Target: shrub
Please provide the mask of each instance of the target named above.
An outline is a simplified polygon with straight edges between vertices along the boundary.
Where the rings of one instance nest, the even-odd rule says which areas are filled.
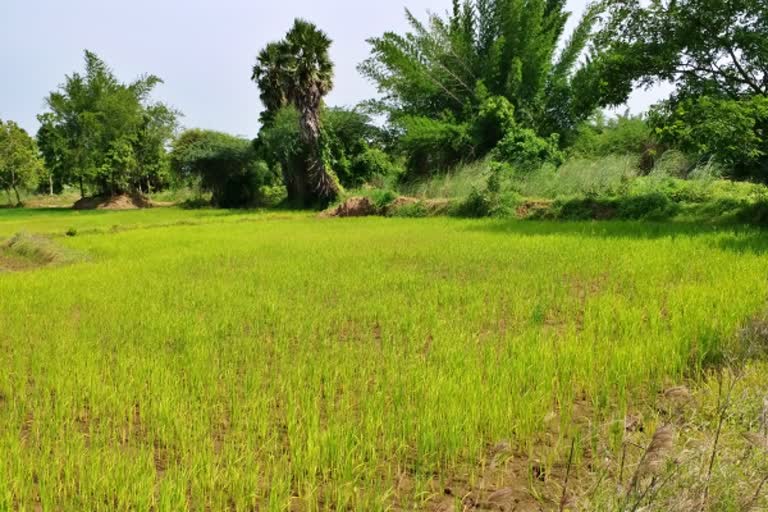
[[[627,220],[661,220],[669,218],[675,215],[679,210],[679,205],[670,200],[666,195],[660,192],[651,192],[651,193],[640,195],[631,195],[621,198],[618,202],[618,217]]]
[[[550,163],[559,166],[564,160],[564,155],[558,147],[558,140],[557,135],[553,135],[546,139],[538,136],[532,129],[516,129],[507,133],[494,149],[493,154],[494,160],[510,163],[521,170],[530,171],[537,168],[546,163]]]
[[[392,217],[401,217],[420,218],[429,216],[429,212],[426,206],[422,201],[402,205],[392,211]]]
[[[517,206],[520,202],[520,196],[513,192],[493,192],[487,189],[483,190],[475,189],[462,201],[455,207],[454,212],[457,216],[464,217],[478,218],[487,217],[507,217],[513,215]]]
[[[369,195],[372,201],[377,210],[382,211],[396,200],[398,196],[395,192],[387,189],[376,189]]]
[[[618,214],[619,204],[619,200],[608,198],[579,197],[567,199],[557,199],[553,205],[556,217],[565,220],[607,220],[615,218]]]
[[[686,178],[692,173],[695,167],[688,156],[677,150],[669,150],[662,153],[658,158],[651,173],[652,175],[679,178]]]
[[[350,176],[349,181],[352,185],[357,186],[376,180],[380,182],[387,182],[390,177],[397,179],[402,174],[402,170],[392,162],[391,158],[382,149],[366,147],[364,151],[354,157],[351,162],[349,169]]]
[[[768,226],[768,200],[762,199],[743,207],[736,215],[737,221],[763,226]]]
[[[477,154],[483,156],[493,149],[507,134],[516,129],[515,112],[513,105],[503,96],[493,96],[483,99],[477,114],[472,121],[472,134]],[[486,95],[487,91],[482,91],[477,92],[481,97]]]
[[[287,191],[284,185],[275,185],[273,186],[263,186],[259,188],[259,203],[264,206],[271,207],[279,205],[287,199]]]

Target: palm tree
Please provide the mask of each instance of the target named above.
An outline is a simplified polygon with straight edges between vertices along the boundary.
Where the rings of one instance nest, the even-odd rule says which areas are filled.
[[[333,65],[328,52],[332,42],[325,33],[309,22],[297,18],[292,28],[287,34],[284,40],[267,45],[259,55],[252,77],[261,90],[261,98],[267,111],[262,120],[268,122],[277,110],[292,103],[300,113],[300,134],[307,149],[306,170],[307,181],[297,177],[297,183],[306,182],[305,190],[297,192],[303,196],[296,198],[305,201],[315,199],[325,202],[332,200],[339,192],[339,186],[323,155],[322,126],[320,115],[323,99],[333,87]]]
[[[276,112],[288,104],[288,100],[286,96],[286,79],[289,51],[285,42],[274,42],[269,44],[259,53],[256,64],[253,69],[252,79],[257,85],[261,91],[260,98],[265,108],[260,119],[263,125],[270,124]]]

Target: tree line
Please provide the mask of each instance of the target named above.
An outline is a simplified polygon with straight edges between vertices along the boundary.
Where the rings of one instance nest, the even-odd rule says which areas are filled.
[[[651,160],[668,148],[678,149],[698,160],[718,161],[732,178],[768,181],[768,4],[761,0],[654,0],[648,5],[638,0],[604,0],[590,5],[570,34],[565,31],[570,16],[563,0],[454,0],[445,15],[430,14],[423,18],[405,11],[410,28],[406,33],[389,32],[369,39],[370,57],[359,65],[359,72],[375,85],[379,96],[351,109],[330,107],[323,101],[334,85],[334,65],[329,56],[331,37],[310,22],[298,18],[282,40],[267,44],[258,54],[251,73],[264,107],[255,141],[202,129],[179,131],[180,112],[150,98],[161,79],[151,75],[123,84],[100,58],[86,50],[84,72],[67,76],[63,85],[49,95],[34,139],[11,121],[0,124],[0,186],[20,202],[19,189],[35,188],[52,194],[70,186],[84,195],[147,194],[173,186],[194,185],[210,193],[215,206],[231,207],[261,205],[276,187],[284,190],[286,201],[301,208],[330,203],[345,189],[368,183],[376,186],[427,178],[463,162],[490,158],[523,173],[544,164],[559,165],[571,150],[588,147],[585,137],[608,126],[599,122],[601,110],[625,104],[634,89],[665,83],[674,84],[674,93],[653,107],[641,121],[636,151]],[[372,119],[385,119],[383,127]]]

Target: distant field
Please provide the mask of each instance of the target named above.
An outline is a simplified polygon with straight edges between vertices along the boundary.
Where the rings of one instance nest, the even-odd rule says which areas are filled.
[[[160,209],[130,212],[95,212],[0,210],[0,240],[21,231],[58,235],[55,243],[87,257],[81,263],[0,274],[0,509],[52,510],[395,510],[427,508],[457,476],[476,487],[496,445],[504,444],[521,460],[536,452],[543,471],[552,471],[568,457],[571,437],[592,425],[623,421],[628,410],[718,359],[744,321],[764,309],[768,288],[768,237],[749,229],[717,230],[677,224],[603,223],[547,223],[441,218],[419,219],[317,219],[306,214],[270,214]],[[586,442],[577,462],[594,447],[620,452],[622,427],[611,436]],[[482,484],[497,489],[508,484],[501,478]]]

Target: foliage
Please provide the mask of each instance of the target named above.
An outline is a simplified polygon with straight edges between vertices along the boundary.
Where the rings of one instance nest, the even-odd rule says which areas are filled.
[[[475,189],[484,187],[487,183],[489,166],[489,158],[472,162],[464,163],[446,171],[419,179],[406,180],[399,184],[398,188],[404,195],[436,199],[441,198],[464,198]]]
[[[373,125],[369,116],[355,109],[333,108],[323,108],[320,115],[324,128],[324,134],[328,161],[335,170],[341,184],[345,187],[356,187],[378,176],[386,176],[397,173],[398,169],[387,154],[377,147],[380,137],[379,129]],[[275,113],[270,124],[263,127],[256,142],[260,155],[271,167],[278,169],[286,183],[301,175],[306,159],[306,148],[302,141],[299,126],[299,112],[289,105]]]
[[[735,178],[755,178],[768,182],[768,100],[766,96],[757,95],[738,99],[718,98],[707,96],[682,99],[678,101],[663,103],[654,110],[651,119],[657,135],[661,140],[696,156],[703,161],[711,159],[720,164]]]
[[[658,0],[648,3],[637,0],[611,0],[611,16],[599,39],[606,55],[610,55],[613,80],[652,85],[659,81],[666,81],[676,84],[678,97],[708,95],[737,99],[745,95],[768,95],[768,46],[765,42],[768,35],[768,4],[762,0]]]
[[[580,58],[588,47],[600,10],[599,5],[591,6],[559,53],[560,40],[569,15],[564,9],[565,2],[538,0],[468,0],[462,3],[455,0],[453,11],[446,19],[432,13],[424,23],[407,11],[411,31],[404,35],[389,32],[370,40],[372,56],[360,66],[360,71],[374,83],[384,98],[371,105],[390,116],[390,120],[403,131],[403,144],[417,175],[448,167],[463,159],[479,158],[492,149],[506,134],[512,119],[520,126],[546,138],[555,132],[565,136],[582,120],[605,102],[588,88],[579,87],[599,69]],[[489,116],[489,107],[494,107],[501,116]]]
[[[113,194],[131,191],[150,191],[167,185],[168,174],[165,147],[175,131],[177,113],[163,104],[149,102],[149,94],[162,80],[152,75],[144,76],[129,84],[121,83],[103,61],[91,52],[85,51],[85,74],[75,73],[67,77],[59,90],[51,93],[46,101],[49,111],[39,116],[41,126],[38,136],[38,143],[45,158],[46,164],[58,186],[78,184],[83,196],[87,185],[98,194]]]
[[[634,116],[627,114],[607,119],[601,114],[597,114],[595,118],[579,126],[577,133],[568,151],[572,155],[580,157],[605,157],[611,155],[638,155],[650,150],[655,152],[657,144],[653,136],[652,131],[645,118],[641,116]]]
[[[261,52],[253,69],[252,78],[261,90],[261,98],[267,112],[261,119],[267,127],[279,110],[292,104],[299,113],[299,124],[305,158],[303,166],[291,166],[284,176],[290,200],[304,206],[317,202],[329,203],[342,189],[331,167],[328,146],[320,116],[324,97],[329,93],[333,85],[333,64],[329,55],[331,41],[326,34],[307,21],[296,19],[293,26],[283,40],[268,44]]]
[[[174,142],[170,157],[172,168],[182,180],[189,181],[197,177],[202,189],[212,193],[212,203],[217,206],[231,208],[254,206],[261,203],[261,188],[272,184],[274,178],[265,162],[258,160],[254,149],[250,141],[219,132],[200,130],[188,130],[180,135]]]
[[[29,189],[35,186],[44,169],[43,162],[39,154],[35,141],[25,131],[12,121],[0,122],[0,188],[6,191],[10,203],[12,190],[15,194],[16,203],[21,204],[20,189]]]
[[[465,159],[471,159],[473,155],[471,128],[467,123],[460,123],[454,118],[432,118],[406,115],[400,118],[398,122],[403,132],[398,142],[401,149],[407,156],[408,179],[415,179],[426,176],[437,170],[448,168]]]
[[[589,499],[601,477],[605,486],[596,492],[615,498],[625,441],[646,445],[655,427],[678,417],[706,422],[717,407],[717,380],[710,380],[692,400],[710,396],[701,413],[669,411],[662,392],[684,375],[702,372],[702,362],[731,345],[747,319],[765,309],[768,240],[759,229],[625,222],[548,223],[446,218],[323,220],[305,214],[198,211],[158,208],[140,212],[0,211],[0,234],[9,237],[23,228],[61,234],[71,226],[88,235],[55,241],[73,250],[97,255],[87,266],[54,267],[42,272],[6,273],[0,278],[1,374],[0,453],[13,455],[0,458],[0,509],[89,510],[212,509],[283,510],[293,506],[332,510],[434,509],[446,502],[445,485],[461,498],[471,491],[485,504],[492,491],[520,484],[525,505],[557,504],[572,438],[579,439],[570,487],[580,499]],[[765,463],[764,453],[739,436],[757,427],[765,391],[765,367],[748,377],[755,390],[735,389],[734,399],[755,398],[725,422],[736,444],[734,469],[746,474],[735,483],[733,472],[714,471],[712,492],[755,494],[754,460]],[[692,465],[690,485],[701,483],[699,446],[711,447],[711,435],[695,442],[681,440],[680,472]],[[522,464],[523,480],[487,466],[507,456]],[[643,433],[625,430],[628,407],[643,413]],[[643,450],[626,449],[625,484]],[[552,476],[545,483],[526,475],[529,462]],[[476,487],[456,491],[470,470],[477,472]],[[620,506],[585,505],[581,510],[620,510]],[[656,510],[691,510],[663,504]],[[588,463],[600,466],[583,479]],[[436,480],[449,483],[425,493]],[[402,468],[408,466],[408,483],[403,485]],[[753,510],[765,509],[765,495]],[[541,442],[545,427],[552,442]]]
[[[538,168],[547,163],[559,166],[564,160],[564,155],[558,146],[558,137],[555,133],[546,139],[539,136],[531,129],[523,128],[517,128],[507,133],[497,146],[493,153],[493,158],[499,161],[511,163],[521,170],[528,171]]]
[[[341,182],[346,186],[352,186],[375,181],[384,182],[391,178],[397,180],[401,174],[401,169],[396,165],[385,151],[376,147],[365,147],[362,152],[354,156],[350,164],[349,173],[352,179]]]

